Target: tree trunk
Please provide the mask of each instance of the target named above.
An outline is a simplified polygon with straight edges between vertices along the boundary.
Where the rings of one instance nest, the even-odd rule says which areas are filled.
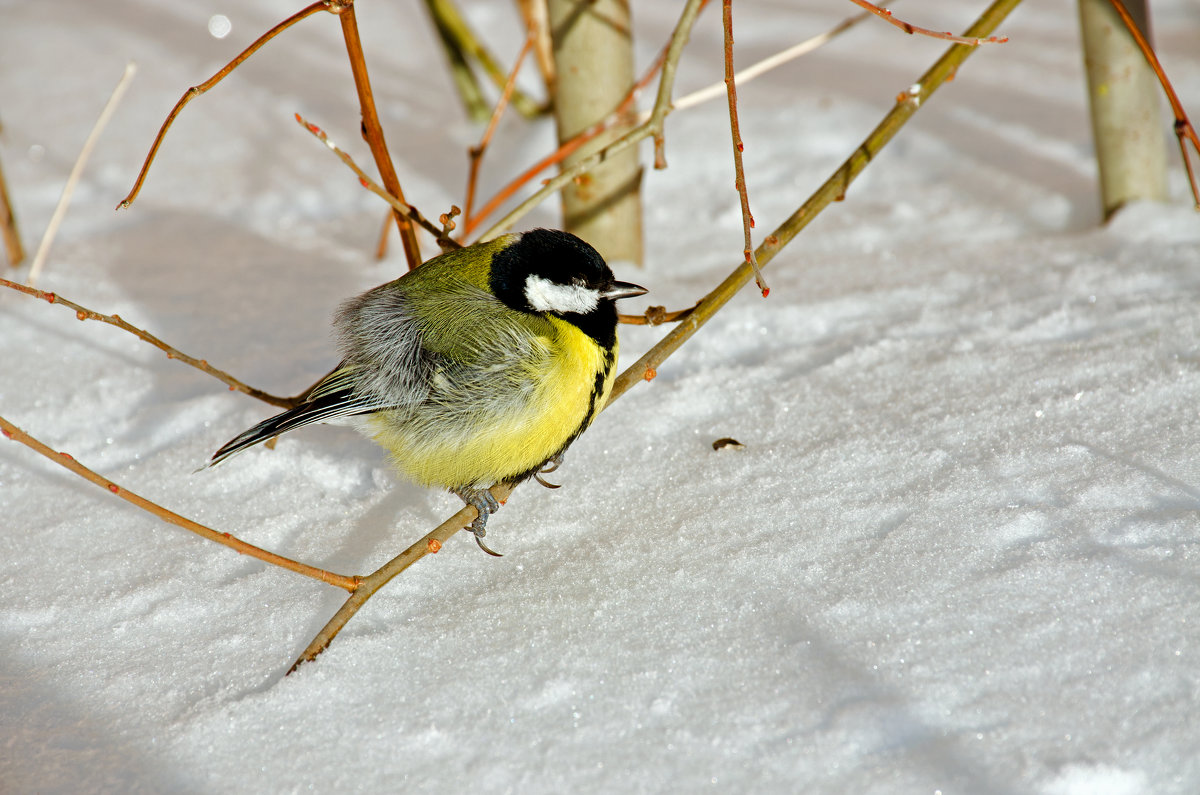
[[[1157,78],[1109,0],[1079,0],[1085,66],[1087,74],[1093,133],[1100,180],[1102,204],[1106,220],[1126,202],[1141,199],[1166,200],[1166,146],[1160,110],[1159,89]],[[1144,35],[1149,39],[1149,18],[1145,0],[1123,0]]]
[[[555,110],[560,144],[612,114],[633,84],[633,53],[629,0],[547,0],[556,67]],[[637,148],[632,146],[562,189],[564,228],[591,243],[608,260],[642,261],[642,233],[640,192],[641,170]],[[593,140],[564,160],[567,167],[620,135],[630,126],[625,124]],[[628,114],[631,119],[636,112],[631,106]]]

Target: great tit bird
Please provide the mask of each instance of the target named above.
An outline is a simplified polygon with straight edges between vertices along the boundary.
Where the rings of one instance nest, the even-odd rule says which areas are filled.
[[[400,472],[420,485],[445,487],[479,511],[471,526],[480,548],[492,554],[483,541],[487,519],[499,506],[487,489],[498,483],[515,484],[557,465],[568,446],[587,428],[604,405],[614,380],[618,349],[616,300],[646,293],[646,288],[618,280],[596,250],[578,237],[562,231],[535,229],[444,253],[400,277],[343,303],[333,321],[343,361],[295,406],[252,427],[217,450],[208,466],[280,434],[314,422],[349,422],[383,446]]]

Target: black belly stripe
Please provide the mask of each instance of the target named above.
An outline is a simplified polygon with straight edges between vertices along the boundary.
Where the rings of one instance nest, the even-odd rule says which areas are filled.
[[[597,372],[589,399],[588,409],[583,420],[556,452],[534,467],[517,475],[503,479],[503,483],[514,485],[530,478],[542,470],[548,462],[562,455],[571,444],[589,427],[599,410],[597,402],[609,374],[614,364],[614,351],[610,348],[605,350],[602,368]]]

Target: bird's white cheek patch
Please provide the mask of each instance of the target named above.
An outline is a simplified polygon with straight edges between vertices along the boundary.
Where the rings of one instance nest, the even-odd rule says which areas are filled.
[[[535,311],[585,314],[597,308],[599,298],[598,292],[582,285],[570,285],[558,283],[532,274],[526,280],[524,293],[529,304]]]

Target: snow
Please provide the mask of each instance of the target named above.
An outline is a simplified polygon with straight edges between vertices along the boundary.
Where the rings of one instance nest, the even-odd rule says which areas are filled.
[[[144,514],[16,444],[0,444],[0,776],[5,792],[571,791],[1134,794],[1200,792],[1200,523],[1200,227],[1172,141],[1170,203],[1134,205],[1101,226],[1073,2],[1050,0],[1021,7],[999,31],[1013,40],[978,51],[836,203],[769,266],[770,299],[748,289],[573,446],[552,491],[526,484],[492,520],[488,541],[507,556],[489,559],[462,533],[374,596],[321,658],[286,678],[283,672],[344,599],[342,592],[233,554]],[[327,319],[341,299],[395,276],[403,266],[398,244],[383,264],[370,259],[383,208],[291,116],[298,110],[368,163],[337,23],[323,14],[299,24],[181,114],[133,208],[115,213],[162,118],[181,94],[298,5],[280,0],[251,4],[0,0],[0,152],[26,242],[33,250],[86,134],[129,58],[141,67],[81,182],[39,286],[128,320],[270,392],[296,393],[334,363]],[[347,428],[310,427],[214,470],[193,472],[221,444],[272,411],[118,330],[8,290],[0,293],[0,415],[122,485],[221,531],[340,573],[369,573],[459,507],[456,498],[395,481],[381,452]],[[819,185],[944,48],[876,21],[739,90],[751,202],[763,236]],[[617,274],[652,288],[630,307],[690,305],[739,262],[742,236],[721,100],[668,119],[667,172],[646,171],[647,268]],[[476,128],[464,121],[419,3],[358,3],[368,62],[407,196],[432,216],[459,200]],[[781,50],[856,11],[849,3],[738,2],[738,64]],[[1200,11],[1186,0],[1153,3],[1160,52],[1186,107],[1200,114]],[[547,150],[551,127],[506,121],[485,168],[483,195]],[[721,78],[719,14],[709,9],[694,34],[678,79],[681,94]],[[916,0],[896,12],[929,28],[964,28],[984,5]],[[466,8],[507,60],[520,42],[513,10],[479,1]],[[673,25],[676,2],[638,6],[639,58],[647,63]],[[663,330],[624,327],[622,362],[633,362]],[[217,13],[233,27],[220,41],[207,32]],[[552,205],[524,225],[554,224]],[[724,436],[745,448],[711,449]]]

